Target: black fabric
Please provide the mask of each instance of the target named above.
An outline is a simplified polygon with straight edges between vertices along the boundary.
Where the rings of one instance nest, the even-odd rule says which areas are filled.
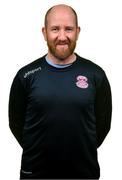
[[[21,168],[21,178],[31,179],[38,178],[45,178],[47,179],[54,178],[88,179],[98,179],[100,176],[100,170],[97,158],[97,149],[102,143],[110,129],[111,119],[111,112],[112,108],[111,101],[111,92],[109,83],[105,73],[99,66],[90,61],[80,57],[77,55],[76,61],[70,66],[65,68],[59,69],[51,66],[46,62],[45,57],[40,58],[19,70],[13,82],[10,93],[9,106],[9,121],[11,130],[23,149]]]

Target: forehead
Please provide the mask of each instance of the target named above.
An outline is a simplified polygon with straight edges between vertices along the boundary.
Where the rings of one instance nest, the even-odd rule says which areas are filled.
[[[74,26],[76,23],[76,19],[75,15],[71,9],[67,7],[59,7],[57,8],[53,8],[49,13],[47,17],[47,21],[48,25],[64,25],[62,24],[69,26]]]

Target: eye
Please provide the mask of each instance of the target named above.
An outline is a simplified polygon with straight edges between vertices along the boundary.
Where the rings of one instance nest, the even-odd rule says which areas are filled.
[[[73,28],[71,27],[66,27],[66,31],[68,32],[72,32],[73,30]]]
[[[56,27],[53,27],[52,26],[51,31],[56,32],[60,29]]]

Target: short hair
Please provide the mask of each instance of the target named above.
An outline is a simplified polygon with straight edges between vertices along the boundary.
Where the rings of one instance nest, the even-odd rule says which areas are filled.
[[[54,7],[57,7],[55,6],[57,5],[53,6],[50,8],[48,10],[45,15],[44,24],[46,28],[47,25],[47,19],[49,14]],[[76,11],[70,6],[66,5],[63,5],[70,8],[75,16],[76,22],[76,26],[78,26],[78,19]]]

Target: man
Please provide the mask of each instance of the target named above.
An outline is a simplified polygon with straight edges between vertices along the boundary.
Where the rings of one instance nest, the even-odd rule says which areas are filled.
[[[9,119],[11,131],[14,135],[23,149],[20,179],[33,179],[44,178],[51,179],[60,178],[65,179],[69,178],[74,179],[99,179],[100,175],[100,170],[97,158],[97,148],[101,145],[107,134],[110,128],[111,120],[111,95],[110,86],[105,73],[99,66],[90,61],[80,57],[74,51],[80,30],[78,25],[77,14],[71,7],[62,4],[54,6],[47,11],[45,18],[45,26],[42,30],[45,40],[47,41],[48,51],[47,55],[42,57],[20,69],[15,77],[11,88],[9,104]]]

